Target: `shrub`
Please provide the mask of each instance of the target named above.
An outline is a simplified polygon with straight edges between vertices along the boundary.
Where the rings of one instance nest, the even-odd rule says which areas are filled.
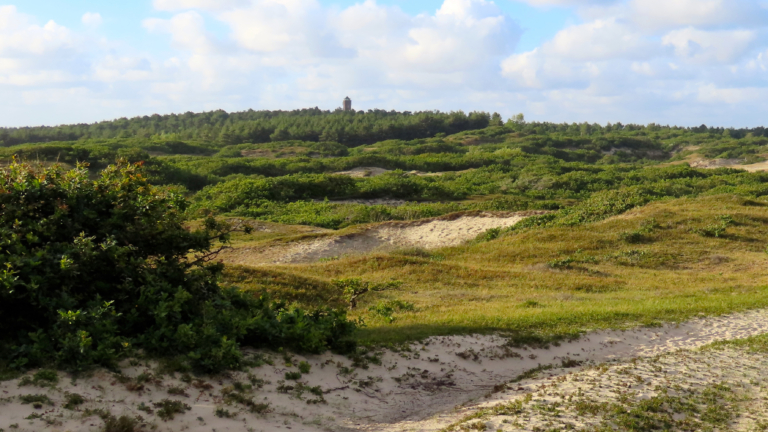
[[[212,372],[240,365],[240,342],[258,346],[284,346],[312,352],[347,346],[356,324],[347,320],[345,312],[325,309],[306,311],[217,284],[223,265],[211,262],[217,252],[211,250],[214,239],[225,243],[232,228],[209,218],[200,230],[188,231],[184,226],[187,201],[179,194],[151,186],[143,175],[141,165],[124,163],[108,167],[97,180],[90,180],[85,165],[67,172],[56,166],[41,169],[15,162],[0,172],[0,327],[0,358],[8,359],[11,367],[22,368],[48,364],[80,370],[95,364],[110,366],[136,349],[158,356],[181,356],[199,370]]]
[[[382,301],[373,306],[370,306],[368,310],[374,314],[383,318],[389,323],[393,323],[396,318],[392,316],[396,312],[411,312],[415,310],[415,307],[412,303],[399,300],[391,300],[389,301]]]
[[[305,361],[301,361],[298,366],[299,371],[303,374],[307,374],[310,373],[311,369],[311,365],[307,362]]]
[[[85,403],[85,399],[81,395],[74,393],[66,393],[66,402],[64,408],[71,410],[75,409],[79,406]]]
[[[139,423],[136,419],[124,415],[119,417],[115,417],[111,415],[105,417],[104,422],[103,432],[138,432]]]
[[[186,412],[191,410],[190,406],[180,401],[168,399],[165,399],[157,403],[153,403],[153,405],[157,410],[157,416],[164,420],[164,421],[173,420],[176,414],[183,414]]]
[[[712,224],[702,228],[694,229],[693,231],[698,234],[705,237],[714,237],[719,238],[726,234],[727,228],[735,223],[732,217],[728,215],[723,215],[718,218],[719,222]]]
[[[302,375],[302,373],[300,372],[292,372],[288,371],[290,372],[285,372],[285,379],[288,380],[296,380],[301,379]]]

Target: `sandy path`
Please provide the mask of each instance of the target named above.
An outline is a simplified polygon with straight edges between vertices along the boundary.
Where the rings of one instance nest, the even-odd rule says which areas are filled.
[[[514,431],[571,430],[614,430],[610,426],[625,424],[623,430],[637,430],[640,417],[661,419],[667,423],[663,430],[707,430],[754,431],[764,430],[768,424],[768,376],[764,372],[768,367],[768,359],[764,353],[751,353],[744,349],[731,347],[699,351],[682,350],[654,357],[568,369],[559,368],[540,373],[537,377],[514,383],[495,395],[488,397],[488,401],[467,411],[475,418],[464,418],[448,429],[453,431],[482,430],[510,432]],[[417,426],[398,430],[425,430]],[[635,428],[626,427],[631,422]],[[641,430],[652,430],[641,426]]]
[[[601,331],[551,349],[520,349],[507,347],[503,338],[495,336],[466,336],[436,337],[401,352],[384,351],[367,368],[353,367],[349,359],[331,354],[307,357],[293,356],[288,367],[285,358],[271,353],[272,364],[225,376],[202,378],[203,384],[166,376],[147,382],[142,391],[130,391],[105,370],[75,381],[64,377],[55,388],[19,387],[17,380],[0,383],[0,429],[18,424],[18,431],[97,431],[102,422],[95,416],[83,417],[83,409],[103,408],[117,415],[140,415],[145,423],[159,431],[261,431],[284,430],[301,431],[435,431],[482,407],[478,401],[495,386],[539,365],[558,363],[564,358],[582,361],[600,362],[638,357],[647,358],[684,349],[693,349],[715,341],[742,338],[768,332],[768,311],[762,310],[714,318],[700,319],[678,325],[622,331]],[[264,380],[262,388],[244,391],[243,395],[259,403],[269,403],[269,414],[251,414],[242,405],[226,400],[225,395],[235,382],[247,383],[250,379]],[[166,398],[188,403],[190,411],[167,422],[160,421],[155,414],[137,410],[141,402],[148,406]],[[55,405],[38,409],[19,403],[18,395],[47,394]],[[80,393],[87,401],[77,412],[62,408],[65,392]],[[296,381],[285,380],[285,371],[297,371],[295,365],[305,360],[312,365],[312,371]],[[125,375],[135,377],[144,371],[152,373],[152,364],[143,364],[123,369]],[[495,403],[519,397],[520,391],[502,393]],[[235,419],[215,417],[215,408],[228,409]],[[322,396],[296,390],[320,386]],[[541,382],[523,385],[523,393],[540,386]],[[187,395],[170,395],[175,386]],[[42,418],[26,420],[32,414],[38,414]]]

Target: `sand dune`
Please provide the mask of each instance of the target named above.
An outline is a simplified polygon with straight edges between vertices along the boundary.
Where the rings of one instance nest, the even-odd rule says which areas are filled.
[[[329,237],[297,244],[287,249],[277,263],[301,263],[314,262],[321,259],[378,252],[384,252],[399,249],[417,247],[427,249],[456,246],[475,238],[480,234],[492,228],[506,228],[514,225],[532,214],[539,214],[544,212],[521,212],[519,213],[480,213],[452,218],[435,218],[409,222],[391,222],[375,225],[358,233]]]

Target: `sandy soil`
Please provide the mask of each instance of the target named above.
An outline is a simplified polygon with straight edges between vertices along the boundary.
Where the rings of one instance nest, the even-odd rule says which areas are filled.
[[[307,263],[327,259],[378,252],[387,252],[399,249],[412,248],[433,249],[459,245],[492,228],[509,227],[532,215],[546,213],[542,211],[530,211],[526,212],[474,212],[466,214],[455,214],[439,217],[406,222],[386,222],[372,225],[350,234],[332,235],[289,243],[238,247],[222,252],[219,257],[226,263],[256,266],[261,265]],[[321,230],[317,233],[329,233],[329,230]]]
[[[370,177],[374,177],[385,173],[391,171],[387,169],[376,167],[357,167],[350,170],[337,172],[333,174],[340,175],[346,175],[357,178]]]
[[[616,399],[617,392],[633,392],[624,399],[653,397],[660,383],[674,389],[702,390],[726,380],[744,392],[745,411],[757,411],[748,418],[737,420],[747,428],[765,409],[759,390],[765,378],[760,377],[768,363],[763,357],[728,351],[683,352],[720,340],[741,338],[768,332],[768,311],[753,312],[696,320],[687,323],[626,331],[601,331],[550,349],[521,349],[508,346],[499,336],[461,336],[432,338],[400,352],[387,351],[376,354],[367,365],[353,365],[349,359],[331,354],[307,357],[251,352],[274,363],[223,376],[186,378],[157,374],[154,364],[141,362],[123,366],[122,377],[103,370],[86,377],[75,378],[61,374],[59,383],[51,387],[21,386],[19,379],[0,383],[0,429],[23,431],[99,431],[102,423],[93,410],[101,409],[116,415],[140,416],[142,424],[159,431],[388,431],[435,431],[494,405],[514,403],[522,397],[527,401],[515,418],[489,415],[479,417],[497,430],[525,430],[554,421],[574,422],[576,409],[562,402],[558,418],[537,406],[576,394],[593,402]],[[561,364],[564,359],[572,360],[571,367],[582,361],[585,365],[569,369],[553,369],[540,376],[510,385],[504,384],[539,365]],[[186,404],[190,409],[168,421],[160,420],[157,404],[166,398]],[[46,395],[53,403],[39,408],[21,402],[19,396],[31,394]],[[312,370],[297,380],[285,380],[285,372],[296,372],[299,361],[308,361]],[[63,407],[67,393],[77,393],[85,398],[85,404],[69,409]],[[216,409],[228,411],[232,418],[217,417]],[[601,422],[599,416],[582,420],[583,424]],[[138,384],[136,377],[144,373],[144,383]],[[249,405],[261,413],[250,413]],[[606,362],[611,365],[591,367]]]
[[[331,200],[330,203],[337,204],[360,204],[372,206],[373,205],[381,205],[395,207],[404,205],[408,202],[404,200],[394,199],[379,198],[377,199],[360,199],[338,200]]]
[[[696,168],[712,169],[725,167],[745,170],[749,172],[759,172],[768,170],[768,161],[751,164],[743,164],[744,159],[715,159],[711,160],[705,159],[698,159],[690,162],[690,166]]]
[[[768,423],[768,377],[764,372],[768,366],[768,358],[763,354],[749,353],[741,349],[729,349],[696,351],[684,350],[655,357],[591,365],[574,369],[556,368],[536,377],[511,384],[489,398],[489,402],[464,410],[468,415],[447,430],[531,431],[542,430],[604,430],[605,426],[626,425],[631,421],[637,422],[643,416],[668,422],[665,430],[708,430],[753,431],[765,430]],[[397,431],[432,429],[427,421],[426,427],[414,423]],[[640,430],[663,430],[643,428]]]
[[[372,177],[381,175],[391,171],[391,170],[378,167],[358,167],[345,171],[335,172],[336,175],[346,175],[357,178]],[[435,172],[431,173],[414,170],[412,171],[407,171],[406,174],[420,176],[442,176],[447,172]],[[452,171],[453,173],[458,174],[469,172],[475,169],[465,169],[467,170],[456,171]]]
[[[391,222],[375,225],[361,232],[348,235],[329,237],[294,245],[285,251],[281,258],[277,259],[275,263],[307,263],[323,259],[377,252],[384,252],[399,249],[417,247],[427,249],[456,246],[461,244],[492,228],[502,228],[512,226],[532,214],[530,211],[522,213],[482,213],[477,215],[460,217],[455,219],[435,218],[409,222]]]

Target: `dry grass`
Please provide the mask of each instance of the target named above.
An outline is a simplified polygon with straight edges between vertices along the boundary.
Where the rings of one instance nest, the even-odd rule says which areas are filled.
[[[338,278],[359,277],[373,282],[404,281],[400,290],[373,294],[363,300],[352,316],[364,318],[369,325],[360,333],[363,339],[378,343],[399,342],[444,334],[503,332],[522,340],[560,338],[599,328],[622,327],[688,319],[699,314],[713,315],[768,306],[768,277],[764,270],[767,264],[768,212],[765,204],[728,195],[658,202],[606,221],[581,226],[535,230],[511,235],[493,241],[434,251],[428,256],[410,256],[399,254],[380,254],[305,265],[275,266],[252,271],[257,275],[249,278],[246,269],[238,270],[238,283],[253,289],[266,288],[297,301],[315,304],[337,297],[328,281]],[[386,299],[395,299],[415,304],[415,311],[397,314],[391,324],[368,312],[368,307]],[[725,214],[734,220],[722,237],[706,237],[696,232],[720,222]],[[628,243],[626,234],[640,231],[652,221],[655,228]]]

